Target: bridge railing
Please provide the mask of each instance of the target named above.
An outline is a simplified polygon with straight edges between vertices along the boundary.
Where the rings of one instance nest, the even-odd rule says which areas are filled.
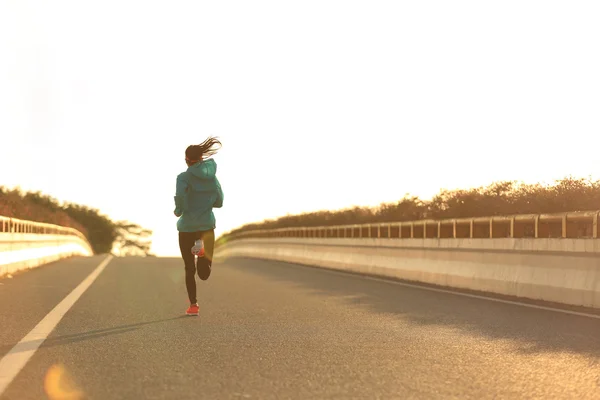
[[[86,237],[79,231],[75,229],[56,225],[0,216],[0,277],[24,270],[32,268],[72,256],[89,256],[94,254],[91,246]]]
[[[34,234],[42,234],[67,235],[76,236],[87,242],[87,238],[79,231],[77,229],[46,223],[37,222],[0,216],[0,233],[11,233]]]
[[[216,254],[219,259],[238,257],[279,261],[440,286],[580,306],[600,308],[600,271],[597,260],[600,250],[598,238],[598,211],[522,215],[362,224],[331,226],[266,229],[234,233],[220,238]]]
[[[254,230],[225,235],[227,241],[240,239],[255,238],[396,238],[404,239],[442,238],[598,238],[598,219],[600,215],[600,211],[579,211],[551,214],[533,214],[433,220],[429,219],[411,221],[308,227],[300,227]]]

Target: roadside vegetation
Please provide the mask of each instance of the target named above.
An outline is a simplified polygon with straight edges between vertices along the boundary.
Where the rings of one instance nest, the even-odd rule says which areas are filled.
[[[53,224],[77,229],[86,236],[96,254],[109,253],[114,251],[122,255],[150,255],[150,237],[152,232],[128,221],[113,221],[95,209],[82,205],[66,202],[60,202],[56,199],[38,192],[24,192],[18,189],[7,189],[0,186],[0,216]]]
[[[320,211],[288,216],[244,225],[220,237],[220,243],[225,243],[230,235],[251,230],[299,227],[308,227],[372,223],[413,221],[425,219],[447,219],[522,214],[537,214],[595,210],[600,209],[600,182],[582,178],[567,177],[548,185],[536,184],[526,184],[512,181],[496,182],[484,187],[459,190],[442,190],[430,200],[423,200],[416,196],[407,195],[396,202],[382,204],[377,207],[356,207],[332,211]]]

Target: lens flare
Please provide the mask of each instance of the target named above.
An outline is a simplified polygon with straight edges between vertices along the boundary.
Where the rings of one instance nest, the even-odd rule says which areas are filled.
[[[46,394],[50,400],[82,400],[85,398],[84,394],[75,384],[67,372],[63,365],[55,364],[50,367],[45,376],[44,387]]]

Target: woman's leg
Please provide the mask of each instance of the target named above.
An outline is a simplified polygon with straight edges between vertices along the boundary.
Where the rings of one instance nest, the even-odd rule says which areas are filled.
[[[191,248],[193,247],[197,233],[191,232],[179,232],[179,244],[182,257],[185,265],[186,285],[189,299],[191,304],[197,304],[195,275],[196,271],[194,256],[191,252]]]
[[[197,272],[200,279],[204,281],[208,279],[211,273],[212,261],[213,260],[214,248],[215,239],[214,230],[200,232],[200,237],[204,243],[205,253],[204,257],[198,257],[197,264]]]

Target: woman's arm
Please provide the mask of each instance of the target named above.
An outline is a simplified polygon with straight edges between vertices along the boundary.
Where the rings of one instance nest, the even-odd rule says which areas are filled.
[[[224,196],[220,183],[216,177],[215,178],[217,193],[217,198],[213,206],[215,208],[220,208],[223,206]]]
[[[174,212],[175,216],[179,217],[183,214],[183,209],[184,197],[187,190],[188,184],[186,176],[187,174],[183,173],[177,176],[176,185],[176,194],[174,198],[175,202],[175,208]]]

